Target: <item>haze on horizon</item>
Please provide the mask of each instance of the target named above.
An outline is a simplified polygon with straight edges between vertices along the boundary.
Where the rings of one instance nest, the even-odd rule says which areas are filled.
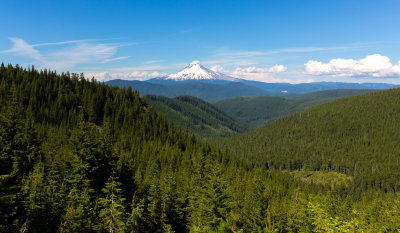
[[[76,72],[84,72],[87,77],[93,76],[100,81],[118,78],[133,80],[145,80],[178,72],[194,60],[200,60],[203,65],[210,69],[233,77],[268,82],[286,82],[295,83],[321,81],[400,83],[400,33],[398,29],[400,2],[395,0],[369,1],[250,1],[74,1],[63,2],[49,1],[8,1],[2,4],[0,43],[0,62],[18,64],[25,67],[33,65],[37,68]]]

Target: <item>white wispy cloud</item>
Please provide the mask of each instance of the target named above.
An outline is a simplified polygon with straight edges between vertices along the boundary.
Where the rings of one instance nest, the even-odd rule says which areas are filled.
[[[106,58],[103,62],[102,60],[102,63],[107,63],[109,62],[122,60],[127,59],[132,57],[130,56],[121,56],[123,57],[118,57],[107,59]]]
[[[1,51],[0,50],[0,54],[9,53],[13,54],[16,56],[20,56],[30,58],[34,60],[42,62],[44,59],[43,55],[36,49],[34,47],[23,40],[19,38],[17,38],[11,37],[10,40],[13,44],[11,48],[7,50]]]
[[[166,75],[165,73],[161,73],[157,71],[151,71],[153,72],[145,71],[133,71],[131,72],[117,72],[113,73],[107,72],[90,72],[84,73],[85,78],[91,79],[93,77],[98,81],[108,81],[113,79],[134,80],[139,80],[141,81],[146,80],[151,78],[164,76]]]
[[[363,44],[361,45],[356,45],[342,46],[338,46],[318,47],[311,47],[313,46],[307,47],[298,47],[284,48],[266,51],[266,54],[270,54],[289,53],[306,53],[324,51],[336,51],[345,50],[343,51],[358,49],[367,48],[368,46],[367,44]]]
[[[144,71],[149,72],[160,72],[163,70],[170,68],[170,66],[165,65],[161,65],[150,64],[146,65],[135,66],[125,67],[116,67],[108,69],[107,71],[111,73],[129,73],[138,71],[140,72]],[[100,70],[102,69],[101,67]]]
[[[305,73],[311,75],[327,75],[337,77],[349,77],[372,78],[381,78],[396,77],[400,77],[400,60],[396,65],[391,62],[389,57],[378,54],[373,54],[359,60],[351,59],[345,59],[339,58],[330,60],[327,64],[320,61],[311,60],[304,64]]]
[[[290,82],[290,80],[286,79],[281,79],[276,77],[275,74],[281,73],[286,71],[287,69],[288,68],[282,65],[273,65],[275,66],[267,67],[259,67],[253,66],[242,68],[241,67],[237,68],[232,72],[229,74],[232,76],[238,78],[257,81],[268,82]]]
[[[122,44],[114,43],[101,43],[94,40],[74,40],[57,42],[33,44],[33,45],[20,38],[11,37],[9,38],[13,45],[10,49],[2,51],[0,53],[7,53],[26,58],[32,59],[32,64],[39,68],[44,68],[53,69],[61,71],[72,69],[77,67],[75,66],[96,63],[105,63],[129,58],[128,56],[122,57],[114,57],[119,47],[123,46]],[[42,46],[53,46],[57,47],[45,52],[38,50]]]
[[[147,60],[149,61],[144,61],[143,64],[152,64],[162,62],[162,60]]]
[[[34,47],[44,46],[55,45],[59,45],[74,44],[86,42],[91,41],[96,41],[94,40],[67,40],[69,41],[54,42],[40,43],[31,45]]]
[[[287,70],[287,67],[286,67],[282,65],[275,65],[271,67],[261,68],[253,66],[244,68],[237,68],[236,67],[235,72],[252,73],[269,73],[267,74],[274,73],[278,73],[283,72]]]

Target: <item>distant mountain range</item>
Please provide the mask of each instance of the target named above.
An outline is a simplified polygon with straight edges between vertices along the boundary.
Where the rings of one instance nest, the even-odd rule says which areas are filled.
[[[320,82],[296,84],[282,83],[267,83],[234,78],[218,72],[215,72],[202,66],[198,61],[194,61],[178,73],[167,75],[169,76],[155,78],[145,81],[132,81],[116,79],[106,82],[106,84],[122,87],[130,87],[135,90],[139,91],[140,95],[160,95],[170,97],[174,97],[184,95],[194,96],[210,102],[215,102],[223,99],[241,96],[247,96],[251,97],[260,96],[280,96],[302,94],[325,90],[346,89],[371,89],[376,90],[393,88],[398,87],[398,85],[382,83],[355,83],[333,82]]]
[[[240,83],[234,82],[230,82],[222,84],[217,84],[205,82],[183,81],[176,82],[172,81],[163,83],[157,83],[138,81],[112,80],[105,83],[107,84],[120,87],[130,87],[135,90],[139,91],[140,95],[144,96],[149,94],[154,95],[160,95],[168,97],[174,97],[184,95],[188,95],[200,98],[209,102],[215,102],[219,100],[240,96],[267,96],[272,95],[266,91]]]

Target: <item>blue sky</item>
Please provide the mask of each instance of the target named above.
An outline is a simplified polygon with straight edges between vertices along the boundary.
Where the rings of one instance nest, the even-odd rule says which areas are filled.
[[[56,69],[58,71],[84,72],[87,76],[94,76],[99,80],[119,78],[144,80],[152,77],[173,73],[178,71],[193,60],[199,60],[207,67],[236,77],[269,82],[289,82],[294,83],[316,81],[377,82],[400,83],[400,0],[360,1],[349,0],[299,1],[277,0],[271,1],[224,1],[145,1],[27,1],[12,0],[1,3],[2,13],[0,17],[0,60],[7,64],[34,65],[38,68]]]

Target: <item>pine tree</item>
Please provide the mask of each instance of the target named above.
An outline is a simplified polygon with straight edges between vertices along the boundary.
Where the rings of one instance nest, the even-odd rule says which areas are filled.
[[[117,176],[116,178],[114,172],[105,185],[105,188],[101,189],[104,195],[105,196],[98,199],[99,217],[100,222],[97,228],[99,231],[106,232],[114,233],[121,232],[125,232],[126,225],[125,222],[126,222],[125,209],[123,203],[125,199],[121,195],[120,183],[117,180]]]
[[[81,188],[73,187],[69,192],[66,198],[67,205],[59,229],[60,232],[70,233],[75,232],[93,232],[94,226],[94,218],[93,214],[94,212],[93,203],[93,199],[91,195],[93,191],[89,187],[88,181],[84,181]]]
[[[226,180],[224,180],[223,174],[220,166],[216,164],[208,157],[205,164],[206,173],[202,186],[197,190],[196,199],[192,203],[192,213],[190,217],[191,230],[198,232],[217,231],[221,224],[226,223],[226,213],[229,213],[232,207],[232,198],[228,191],[228,186]]]
[[[45,174],[44,169],[44,165],[41,163],[37,163],[34,168],[32,172],[23,181],[22,191],[24,195],[24,199],[23,203],[27,213],[26,223],[22,228],[29,232],[38,232],[40,231],[45,232],[46,230],[47,220],[46,218],[47,214],[46,205],[48,200],[46,198],[45,185],[44,176]]]
[[[146,231],[145,230],[145,221],[144,212],[145,200],[144,198],[140,198],[135,195],[133,196],[131,206],[132,210],[129,217],[127,221],[127,232],[137,233]]]

